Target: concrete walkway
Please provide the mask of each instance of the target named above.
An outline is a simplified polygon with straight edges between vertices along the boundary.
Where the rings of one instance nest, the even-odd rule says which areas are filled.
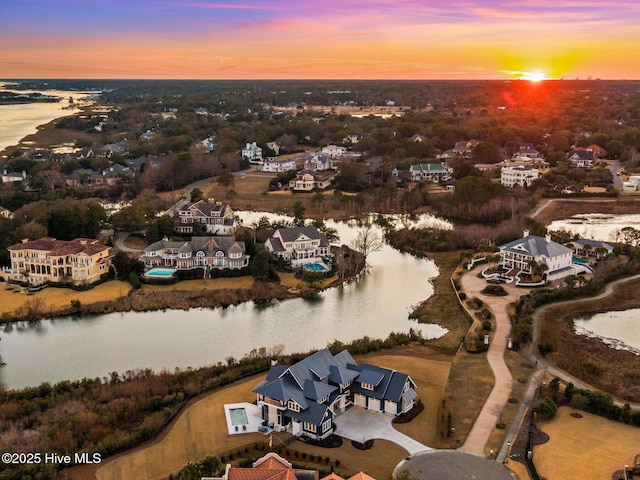
[[[392,425],[393,415],[370,411],[360,407],[353,406],[334,420],[337,427],[336,433],[345,438],[361,443],[371,439],[382,439],[390,441],[398,445],[407,450],[409,454],[433,450],[434,449],[420,443],[396,430]]]
[[[470,298],[475,296],[482,299],[489,307],[495,316],[495,329],[487,354],[487,360],[493,372],[495,380],[494,386],[471,430],[460,450],[481,455],[486,455],[485,448],[499,420],[500,414],[505,407],[512,391],[513,385],[513,378],[504,360],[504,356],[511,330],[511,323],[506,310],[508,305],[518,300],[527,291],[507,284],[502,285],[508,293],[508,296],[498,297],[481,295],[480,291],[487,285],[486,280],[476,275],[487,265],[482,265],[461,276],[462,291]]]

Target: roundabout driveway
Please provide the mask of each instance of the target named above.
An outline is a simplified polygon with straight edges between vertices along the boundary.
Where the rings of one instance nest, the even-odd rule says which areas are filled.
[[[454,450],[439,450],[413,455],[400,463],[395,469],[394,476],[402,470],[407,470],[413,479],[422,480],[459,480],[463,479],[488,480],[512,480],[516,478],[502,463],[494,461],[483,456]]]
[[[391,415],[367,410],[361,407],[353,406],[334,420],[335,425],[337,426],[336,433],[345,438],[361,443],[371,439],[382,439],[390,441],[400,446],[406,450],[411,454],[433,450],[433,449],[414,440],[408,436],[394,429],[391,422],[394,417]]]

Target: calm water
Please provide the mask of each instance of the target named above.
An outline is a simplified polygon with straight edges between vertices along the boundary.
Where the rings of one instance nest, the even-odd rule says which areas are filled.
[[[286,352],[305,351],[314,348],[321,348],[336,339],[346,342],[365,336],[385,338],[393,331],[407,332],[410,328],[422,331],[425,337],[436,338],[447,332],[439,325],[420,325],[407,318],[413,306],[432,295],[433,289],[429,281],[438,274],[434,262],[404,254],[387,246],[370,256],[371,271],[353,283],[325,291],[311,298],[286,300],[267,307],[259,307],[251,302],[225,309],[194,309],[187,311],[132,312],[112,314],[77,320],[66,318],[42,321],[35,325],[19,324],[8,326],[2,335],[1,358],[8,365],[0,370],[0,383],[7,389],[66,379],[103,377],[114,371],[122,373],[138,368],[167,369],[197,367],[223,361],[229,356],[239,358],[253,349],[283,344]],[[339,230],[341,242],[348,244],[358,231],[354,225],[327,222]],[[264,214],[248,213],[242,215],[245,225],[254,222]]]
[[[636,354],[640,354],[640,309],[632,309],[624,311],[618,311],[595,314],[588,317],[581,317],[573,321],[576,333],[597,338],[616,349],[622,349],[631,351]]]
[[[62,109],[69,105],[69,97],[71,96],[76,100],[86,96],[86,93],[51,90],[46,91],[42,89],[41,93],[53,96],[58,96],[64,99],[57,103],[32,103],[16,105],[0,105],[0,151],[10,146],[17,145],[21,139],[28,135],[35,133],[38,126],[46,124],[57,118],[71,115],[77,112],[78,108]],[[0,90],[11,91],[10,89],[5,89],[0,83]],[[32,90],[25,93],[32,93]]]
[[[567,219],[555,221],[548,225],[548,229],[554,231],[563,229],[586,238],[607,242],[611,242],[615,241],[614,232],[628,226],[638,229],[640,229],[640,214],[617,215],[601,214],[580,214]]]
[[[640,308],[624,311],[607,312],[587,317],[581,317],[574,320],[575,333],[601,339],[605,343],[615,348],[629,350],[640,354]],[[583,237],[608,242],[615,242],[615,231],[630,226],[640,230],[640,214],[615,215],[605,214],[583,214],[574,216],[568,219],[553,222],[547,227],[551,230],[558,230],[563,229],[578,234]]]

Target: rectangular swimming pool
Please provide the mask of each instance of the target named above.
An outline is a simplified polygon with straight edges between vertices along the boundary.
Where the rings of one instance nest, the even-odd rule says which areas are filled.
[[[248,425],[248,420],[245,408],[229,408],[229,413],[232,425],[236,426],[241,425]]]
[[[165,268],[155,267],[146,272],[144,275],[148,277],[157,277],[166,278],[172,276],[175,272],[176,270],[172,268]]]

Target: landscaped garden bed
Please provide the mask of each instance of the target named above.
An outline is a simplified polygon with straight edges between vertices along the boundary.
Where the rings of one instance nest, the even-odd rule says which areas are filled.
[[[411,421],[419,414],[424,410],[424,405],[420,399],[414,404],[412,409],[407,412],[393,418],[391,423],[399,424],[403,423],[407,423]]]

